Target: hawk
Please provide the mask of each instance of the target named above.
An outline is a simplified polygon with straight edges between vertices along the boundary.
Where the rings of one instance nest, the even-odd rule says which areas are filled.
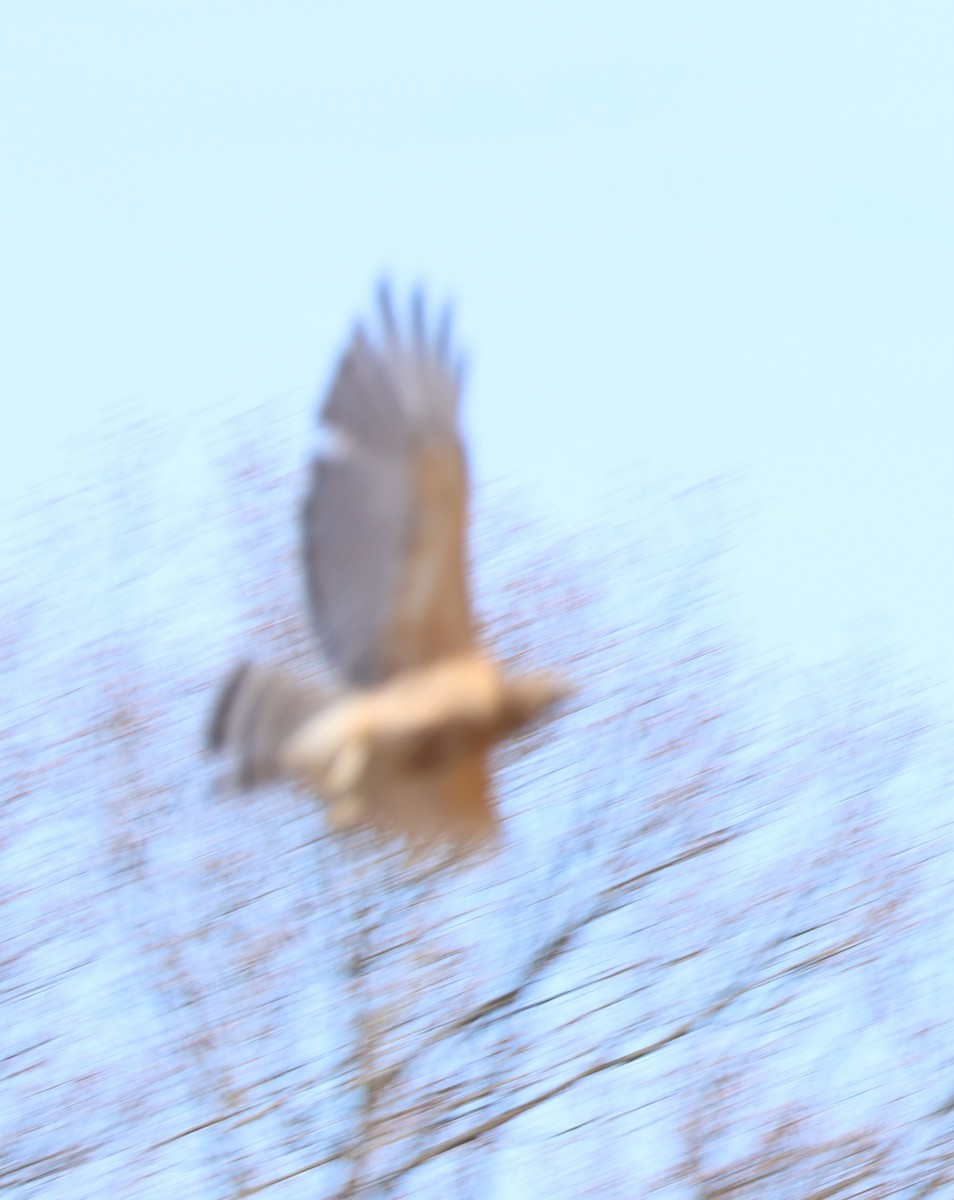
[[[303,512],[303,558],[312,622],[325,654],[345,684],[338,695],[323,696],[278,671],[245,664],[235,671],[220,692],[209,731],[210,749],[231,749],[246,786],[280,775],[300,779],[328,802],[333,823],[340,826],[363,822],[421,844],[449,842],[463,848],[493,839],[498,821],[489,779],[488,754],[495,744],[536,722],[570,692],[555,672],[511,673],[480,646],[471,601],[468,565],[468,470],[458,419],[463,367],[451,348],[448,310],[429,333],[421,294],[414,295],[409,321],[398,323],[387,287],[380,288],[377,325],[369,334],[359,324],[340,360],[320,412],[321,447],[315,459]]]

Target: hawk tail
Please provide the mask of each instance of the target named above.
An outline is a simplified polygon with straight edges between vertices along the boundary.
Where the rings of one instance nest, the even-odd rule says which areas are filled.
[[[317,689],[305,685],[280,670],[260,667],[246,662],[236,667],[221,687],[209,723],[206,740],[207,748],[212,752],[227,751],[235,756],[237,780],[244,787],[251,787],[277,777],[280,773],[278,762],[280,750],[291,734],[308,718],[324,706],[324,698]]]

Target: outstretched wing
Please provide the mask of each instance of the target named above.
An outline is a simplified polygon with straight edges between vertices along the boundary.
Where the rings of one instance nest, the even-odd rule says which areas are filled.
[[[474,642],[466,559],[468,489],[466,461],[457,423],[461,370],[449,351],[446,313],[433,337],[427,333],[421,296],[415,296],[408,330],[399,329],[386,288],[379,297],[380,329],[370,338],[359,326],[340,363],[320,415],[323,446],[312,468],[312,484],[304,507],[304,560],[313,621],[327,656],[354,685],[369,685],[471,647]]]

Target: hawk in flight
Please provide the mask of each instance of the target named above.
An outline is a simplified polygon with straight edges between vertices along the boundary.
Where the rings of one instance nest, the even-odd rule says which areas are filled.
[[[448,313],[429,333],[421,295],[415,295],[408,323],[398,323],[387,289],[381,288],[378,327],[369,335],[359,325],[340,361],[320,413],[321,449],[315,459],[303,513],[303,558],[313,624],[326,656],[346,685],[334,696],[323,695],[275,670],[243,665],[232,674],[219,695],[209,733],[210,748],[232,750],[246,786],[279,775],[304,781],[329,803],[334,824],[366,822],[421,844],[448,842],[464,847],[492,839],[497,825],[487,762],[491,747],[537,720],[570,691],[552,672],[511,674],[482,650],[477,638],[468,577],[468,474],[458,421],[462,369],[450,346]]]

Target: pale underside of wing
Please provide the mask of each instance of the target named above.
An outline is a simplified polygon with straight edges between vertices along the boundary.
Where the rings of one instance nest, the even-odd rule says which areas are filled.
[[[408,330],[399,330],[386,292],[381,292],[379,332],[372,340],[359,328],[342,359],[322,409],[323,450],[316,459],[304,513],[304,560],[313,620],[327,657],[351,683],[363,687],[470,648],[474,640],[467,573],[467,469],[457,421],[461,371],[448,352],[446,319],[432,338],[426,332],[422,302],[416,297]]]

